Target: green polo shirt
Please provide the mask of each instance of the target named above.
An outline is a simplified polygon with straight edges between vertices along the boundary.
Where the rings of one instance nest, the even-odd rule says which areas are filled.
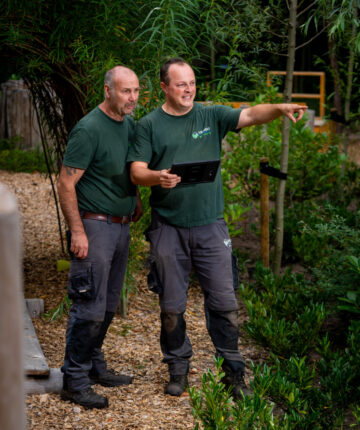
[[[147,162],[150,169],[155,170],[169,169],[173,163],[201,161],[220,159],[221,155],[221,143],[227,132],[231,130],[235,131],[241,110],[219,105],[210,106],[194,103],[192,110],[183,116],[175,116],[167,114],[161,107],[141,119],[136,127],[136,135],[135,144],[129,150],[128,161],[140,161]],[[214,222],[223,216],[224,203],[221,174],[221,169],[219,168],[214,182],[186,185],[179,184],[174,188],[168,189],[153,185],[150,201],[151,207],[171,224],[182,227],[190,227],[204,225]]]
[[[123,121],[113,120],[97,107],[79,121],[71,131],[63,162],[65,166],[73,167],[86,170],[76,186],[76,193],[80,210],[117,216],[129,215],[134,210],[136,202],[136,188],[131,182],[129,176],[129,167],[126,162],[129,148],[134,136],[134,120],[126,115]]]

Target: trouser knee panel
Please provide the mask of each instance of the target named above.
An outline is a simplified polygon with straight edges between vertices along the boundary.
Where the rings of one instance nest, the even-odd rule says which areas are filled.
[[[229,350],[238,350],[238,311],[222,312],[208,309],[208,327],[209,333],[216,348],[219,348]]]
[[[183,313],[178,314],[176,313],[161,313],[161,334],[160,341],[162,346],[166,352],[180,348],[184,343],[185,339],[186,327],[186,323],[184,318]]]

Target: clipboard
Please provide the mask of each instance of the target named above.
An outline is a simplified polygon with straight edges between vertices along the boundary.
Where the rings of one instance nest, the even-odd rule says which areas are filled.
[[[220,160],[209,160],[207,161],[188,162],[182,163],[174,163],[171,168],[170,173],[175,174],[181,177],[181,181],[179,185],[183,184],[184,185],[203,183],[213,182],[214,181],[220,164]]]

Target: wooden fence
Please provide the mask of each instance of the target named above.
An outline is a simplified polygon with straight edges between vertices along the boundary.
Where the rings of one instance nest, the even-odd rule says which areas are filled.
[[[38,123],[30,91],[25,85],[23,80],[9,80],[1,85],[0,116],[0,138],[12,138],[16,136],[21,136],[22,140],[19,144],[19,148],[26,149],[41,145],[41,140]]]

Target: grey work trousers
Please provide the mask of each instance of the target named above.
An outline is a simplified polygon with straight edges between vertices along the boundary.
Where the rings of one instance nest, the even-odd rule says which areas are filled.
[[[82,219],[89,243],[88,256],[84,259],[72,259],[69,276],[69,293],[75,294],[70,312],[66,336],[66,347],[64,364],[62,368],[64,375],[64,384],[70,391],[81,391],[90,386],[89,371],[98,374],[106,372],[106,365],[101,347],[108,328],[118,305],[125,274],[130,240],[129,225],[120,224],[88,219]],[[88,289],[87,297],[76,297],[76,289],[83,290]]]
[[[227,364],[235,371],[244,371],[244,362],[238,350],[238,317],[237,312],[238,306],[234,289],[232,265],[232,253],[231,244],[226,223],[222,218],[214,223],[197,227],[185,228],[175,227],[164,222],[154,211],[151,226],[148,232],[151,247],[150,254],[150,260],[155,265],[159,281],[162,287],[162,291],[159,295],[159,300],[161,312],[161,334],[160,341],[162,352],[164,357],[163,361],[168,364],[170,373],[175,375],[186,374],[189,368],[189,360],[192,355],[192,347],[186,332],[186,323],[184,317],[187,302],[188,282],[191,266],[195,270],[204,294],[204,299],[208,330],[216,350],[216,354],[222,356]]]

